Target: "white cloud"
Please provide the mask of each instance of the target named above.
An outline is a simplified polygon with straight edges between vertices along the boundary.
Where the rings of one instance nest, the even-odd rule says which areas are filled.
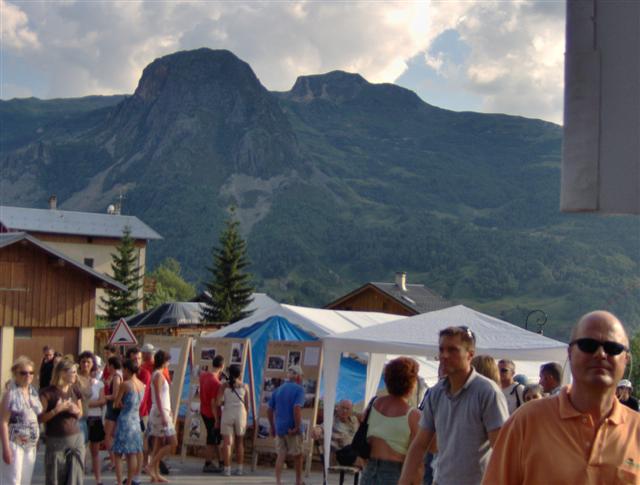
[[[520,0],[512,2],[461,1],[407,2],[187,2],[127,1],[25,2],[12,4],[1,0],[3,9],[3,35],[8,39],[1,48],[49,81],[36,86],[25,86],[41,97],[76,96],[99,93],[129,93],[133,91],[144,67],[156,58],[179,50],[203,47],[228,49],[250,64],[265,86],[273,90],[289,90],[297,76],[341,69],[359,73],[372,82],[394,82],[405,70],[409,59],[427,50],[431,42],[447,29],[456,29],[472,51],[465,65],[455,65],[443,55],[427,56],[426,61],[454,84],[483,97],[482,109],[557,119],[561,110],[563,32],[563,16],[555,5]],[[26,82],[3,72],[3,85]]]
[[[26,14],[18,7],[4,0],[0,0],[0,37],[4,46],[12,49],[21,50],[31,48],[39,48],[40,44],[36,33],[29,29],[29,20]]]
[[[560,123],[562,114],[564,47],[564,2],[540,2],[520,0],[512,2],[493,1],[444,3],[434,4],[432,11],[434,15],[430,36],[432,40],[448,29],[455,29],[471,52],[463,65],[456,65],[440,53],[425,55],[425,62],[445,78],[460,84],[460,88],[482,96],[482,111],[501,112],[541,118]]]

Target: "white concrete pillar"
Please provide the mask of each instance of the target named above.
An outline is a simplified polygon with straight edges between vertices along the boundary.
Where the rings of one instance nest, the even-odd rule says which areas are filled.
[[[14,327],[2,326],[4,327],[0,327],[0,385],[4,390],[4,384],[11,376],[11,367],[13,363],[14,355]]]

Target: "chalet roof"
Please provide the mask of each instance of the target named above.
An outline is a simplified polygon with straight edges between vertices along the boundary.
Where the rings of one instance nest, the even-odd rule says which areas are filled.
[[[325,308],[333,308],[337,305],[348,300],[354,296],[369,288],[373,288],[387,295],[409,310],[419,314],[446,308],[453,306],[454,304],[423,285],[419,284],[405,284],[405,292],[395,283],[373,282],[369,282],[358,288],[326,305]]]
[[[4,206],[0,206],[0,223],[9,230],[90,236],[99,237],[110,237],[121,238],[126,227],[130,227],[131,235],[134,239],[153,240],[162,238],[159,234],[134,216],[117,215],[52,209],[39,209]]]
[[[21,241],[25,240],[51,255],[64,261],[79,270],[88,274],[89,276],[105,285],[107,285],[119,290],[126,291],[127,287],[119,282],[106,275],[99,272],[88,266],[78,262],[66,255],[40,241],[36,238],[23,232],[13,232],[11,233],[4,233],[0,234],[0,249],[6,247],[10,246]]]
[[[423,285],[419,284],[405,284],[406,291],[403,291],[396,283],[371,282],[370,284],[393,298],[399,302],[415,311],[419,314],[439,310],[453,306],[454,304]]]

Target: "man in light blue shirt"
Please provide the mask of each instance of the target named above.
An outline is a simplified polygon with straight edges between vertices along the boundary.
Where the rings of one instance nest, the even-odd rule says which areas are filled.
[[[440,362],[447,377],[431,388],[425,400],[420,429],[408,450],[399,484],[406,485],[415,482],[418,468],[432,440],[437,434],[438,460],[434,481],[437,485],[479,485],[490,457],[491,448],[496,439],[500,429],[509,416],[506,399],[496,383],[477,373],[470,364],[475,352],[475,335],[466,327],[449,327],[440,332],[439,352]]]
[[[268,403],[268,416],[270,424],[271,435],[275,437],[277,457],[275,468],[275,474],[277,485],[281,485],[281,472],[287,455],[292,456],[294,462],[296,477],[296,485],[302,485],[303,451],[303,445],[301,421],[305,397],[303,388],[301,384],[303,373],[299,364],[288,367],[288,381],[274,391]]]

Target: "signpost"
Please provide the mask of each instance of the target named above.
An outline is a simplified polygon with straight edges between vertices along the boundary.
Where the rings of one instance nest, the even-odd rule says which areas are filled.
[[[108,345],[134,346],[138,343],[135,336],[126,322],[124,318],[121,318],[116,326],[114,330],[108,341]]]

